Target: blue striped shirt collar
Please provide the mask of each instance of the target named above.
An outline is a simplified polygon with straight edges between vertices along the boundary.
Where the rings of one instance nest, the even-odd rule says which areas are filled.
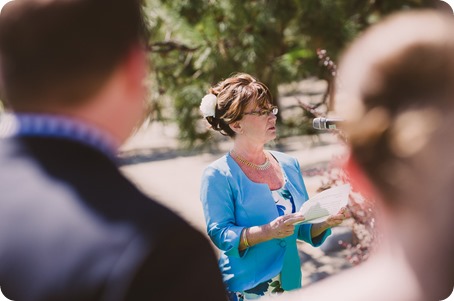
[[[4,138],[18,136],[28,136],[51,137],[69,139],[92,147],[100,151],[113,159],[117,157],[116,156],[119,145],[114,137],[108,133],[94,126],[80,120],[66,116],[46,114],[0,114],[0,138]]]

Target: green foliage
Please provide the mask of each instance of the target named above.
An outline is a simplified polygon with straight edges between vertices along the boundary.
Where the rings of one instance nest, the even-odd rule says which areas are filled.
[[[152,102],[162,104],[154,107],[163,108],[161,99],[172,99],[166,106],[172,109],[168,116],[179,125],[181,139],[189,147],[200,145],[210,137],[205,128],[198,126],[201,117],[198,111],[200,100],[211,85],[237,72],[247,72],[257,77],[269,86],[279,106],[277,87],[283,83],[295,82],[314,76],[331,81],[331,74],[322,68],[316,53],[317,48],[327,49],[331,57],[335,60],[347,43],[365,28],[391,12],[412,7],[424,7],[432,5],[432,1],[426,0],[357,0],[353,1],[335,0],[312,0],[308,1],[292,0],[283,1],[273,0],[252,0],[248,1],[234,0],[148,0],[145,8],[152,28],[152,36],[150,57],[154,68],[152,87],[158,93],[153,93]],[[158,116],[164,116],[163,112],[157,111]]]
[[[333,78],[321,65],[316,53],[317,48],[326,49],[334,62],[346,44],[365,28],[391,12],[408,8],[433,6],[433,0],[306,0],[288,0],[284,1],[274,0],[145,0],[145,10],[151,31],[150,58],[153,72],[150,76],[150,86],[151,120],[169,120],[179,125],[181,141],[188,147],[203,145],[207,140],[212,141],[205,127],[200,125],[201,117],[198,111],[199,102],[210,86],[236,72],[247,72],[257,77],[269,86],[278,106],[279,104],[277,87],[281,84],[295,82],[314,76],[329,81]],[[310,126],[289,120],[285,125],[291,128],[286,133],[311,131]],[[298,127],[297,131],[292,130],[291,126]],[[303,122],[308,116],[302,116]]]

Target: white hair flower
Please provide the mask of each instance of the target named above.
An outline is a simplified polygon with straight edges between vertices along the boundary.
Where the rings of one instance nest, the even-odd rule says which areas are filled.
[[[208,117],[213,117],[215,116],[216,102],[217,97],[213,94],[206,94],[202,99],[200,106],[200,110],[205,118]]]

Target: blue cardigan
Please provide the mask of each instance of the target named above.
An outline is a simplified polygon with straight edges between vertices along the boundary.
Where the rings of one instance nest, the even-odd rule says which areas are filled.
[[[207,228],[207,233],[213,242],[221,251],[219,263],[228,291],[243,291],[254,287],[260,283],[272,278],[281,273],[281,281],[283,290],[291,290],[301,287],[301,267],[296,242],[296,238],[305,241],[314,246],[319,246],[331,233],[330,229],[312,240],[310,233],[311,224],[302,224],[297,226],[294,235],[281,239],[273,239],[253,246],[240,253],[239,248],[241,231],[246,227],[257,226],[267,224],[279,216],[274,200],[267,184],[253,182],[248,178],[230,155],[226,154],[208,166],[203,173],[201,187],[201,197]],[[280,152],[272,151],[270,153],[276,158],[280,165],[284,175],[285,185],[292,195],[298,211],[308,197],[298,161],[294,158]]]

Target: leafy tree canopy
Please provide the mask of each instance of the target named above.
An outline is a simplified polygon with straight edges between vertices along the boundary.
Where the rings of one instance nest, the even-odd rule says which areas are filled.
[[[201,118],[198,108],[201,99],[211,85],[237,72],[246,72],[255,76],[269,86],[277,104],[279,105],[277,87],[284,83],[297,82],[305,78],[314,77],[331,80],[331,73],[321,67],[316,49],[326,49],[334,62],[347,43],[365,28],[391,12],[402,9],[433,6],[433,0],[305,0],[247,0],[146,0],[144,9],[151,29],[150,52],[150,60],[153,72],[150,76],[150,88],[151,120],[177,122],[181,140],[187,146],[202,145],[210,136],[205,126],[201,126]]]
[[[171,114],[179,126],[180,138],[190,146],[194,146],[206,140],[209,136],[205,128],[198,125],[201,118],[198,108],[201,99],[210,86],[236,72],[247,72],[257,77],[269,86],[273,94],[277,98],[277,88],[280,84],[298,81],[313,76],[329,80],[331,75],[320,65],[316,49],[326,49],[334,61],[348,42],[364,29],[389,13],[398,10],[432,6],[434,1],[422,0],[357,0],[353,1],[335,0],[312,0],[308,1],[292,0],[281,1],[277,0],[148,0],[146,8],[147,14],[152,28],[151,59],[154,69],[152,87],[152,102],[155,107],[155,116],[167,116],[162,112],[169,102],[175,113]]]

